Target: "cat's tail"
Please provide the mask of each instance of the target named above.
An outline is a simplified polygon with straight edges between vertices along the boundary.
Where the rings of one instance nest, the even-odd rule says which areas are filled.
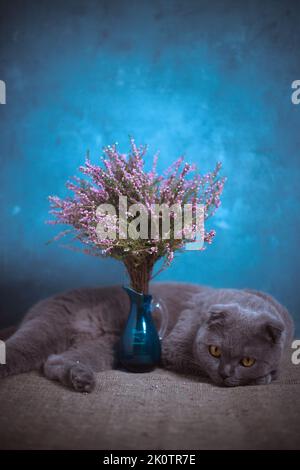
[[[61,312],[61,309],[57,309],[58,305],[55,305],[57,301],[53,300],[52,308],[49,309],[49,300],[47,300],[47,312],[43,312],[43,303],[46,301],[42,301],[37,304],[30,310],[18,329],[5,341],[4,354],[5,357],[4,364],[0,363],[0,378],[15,374],[26,372],[39,369],[46,360],[50,354],[54,354],[63,351],[68,347],[67,340],[67,328],[69,324],[68,312]],[[54,311],[58,314],[53,315]]]

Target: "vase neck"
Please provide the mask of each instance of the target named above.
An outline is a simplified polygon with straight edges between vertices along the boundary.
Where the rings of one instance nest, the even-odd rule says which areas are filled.
[[[123,288],[127,293],[130,299],[131,304],[135,304],[139,307],[149,307],[151,303],[152,299],[152,295],[140,293],[129,287],[124,287],[123,285]]]

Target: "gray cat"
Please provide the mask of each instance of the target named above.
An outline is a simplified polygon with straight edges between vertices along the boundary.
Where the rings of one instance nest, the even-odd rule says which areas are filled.
[[[293,322],[286,309],[267,294],[253,291],[226,289],[215,289],[189,284],[152,284],[151,291],[154,295],[163,299],[169,311],[169,320],[167,332],[162,344],[162,363],[164,367],[180,372],[191,372],[208,377],[217,385],[233,386],[251,384],[268,384],[275,378],[284,349],[291,344],[293,333]],[[30,309],[17,331],[6,342],[7,354],[6,365],[0,365],[0,377],[25,372],[42,368],[45,376],[81,392],[91,392],[95,384],[95,372],[112,369],[118,366],[115,349],[120,334],[125,324],[129,306],[127,295],[119,286],[94,289],[81,289],[58,295],[40,302]]]

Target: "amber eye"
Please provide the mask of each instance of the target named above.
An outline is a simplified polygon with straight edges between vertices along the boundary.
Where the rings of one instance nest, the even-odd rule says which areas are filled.
[[[212,356],[218,358],[221,356],[221,350],[218,346],[210,345],[209,347],[209,351]]]
[[[240,361],[242,366],[246,367],[250,367],[254,365],[255,361],[256,362],[254,358],[246,357],[245,357]]]

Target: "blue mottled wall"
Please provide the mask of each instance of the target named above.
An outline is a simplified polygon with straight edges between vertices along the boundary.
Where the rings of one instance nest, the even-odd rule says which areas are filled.
[[[62,289],[83,285],[122,282],[124,276],[120,264],[108,260],[102,261],[62,249],[58,244],[46,245],[47,241],[56,231],[43,223],[47,216],[49,194],[65,194],[64,182],[82,162],[88,148],[94,160],[101,150],[102,145],[118,141],[123,149],[127,149],[127,136],[132,133],[138,142],[148,142],[151,152],[161,149],[160,169],[182,152],[205,171],[221,158],[228,181],[221,208],[212,223],[217,230],[216,242],[204,253],[185,253],[159,278],[212,284],[216,286],[247,286],[268,291],[287,305],[299,321],[300,298],[299,293],[300,259],[299,243],[300,223],[299,201],[300,191],[300,107],[291,104],[291,81],[300,78],[300,11],[295,1],[140,1],[27,1],[1,1],[0,78],[7,84],[7,105],[0,105],[0,151],[1,163],[0,186],[1,228],[0,242],[1,278],[0,286],[1,324],[7,324],[17,319],[34,300]]]

